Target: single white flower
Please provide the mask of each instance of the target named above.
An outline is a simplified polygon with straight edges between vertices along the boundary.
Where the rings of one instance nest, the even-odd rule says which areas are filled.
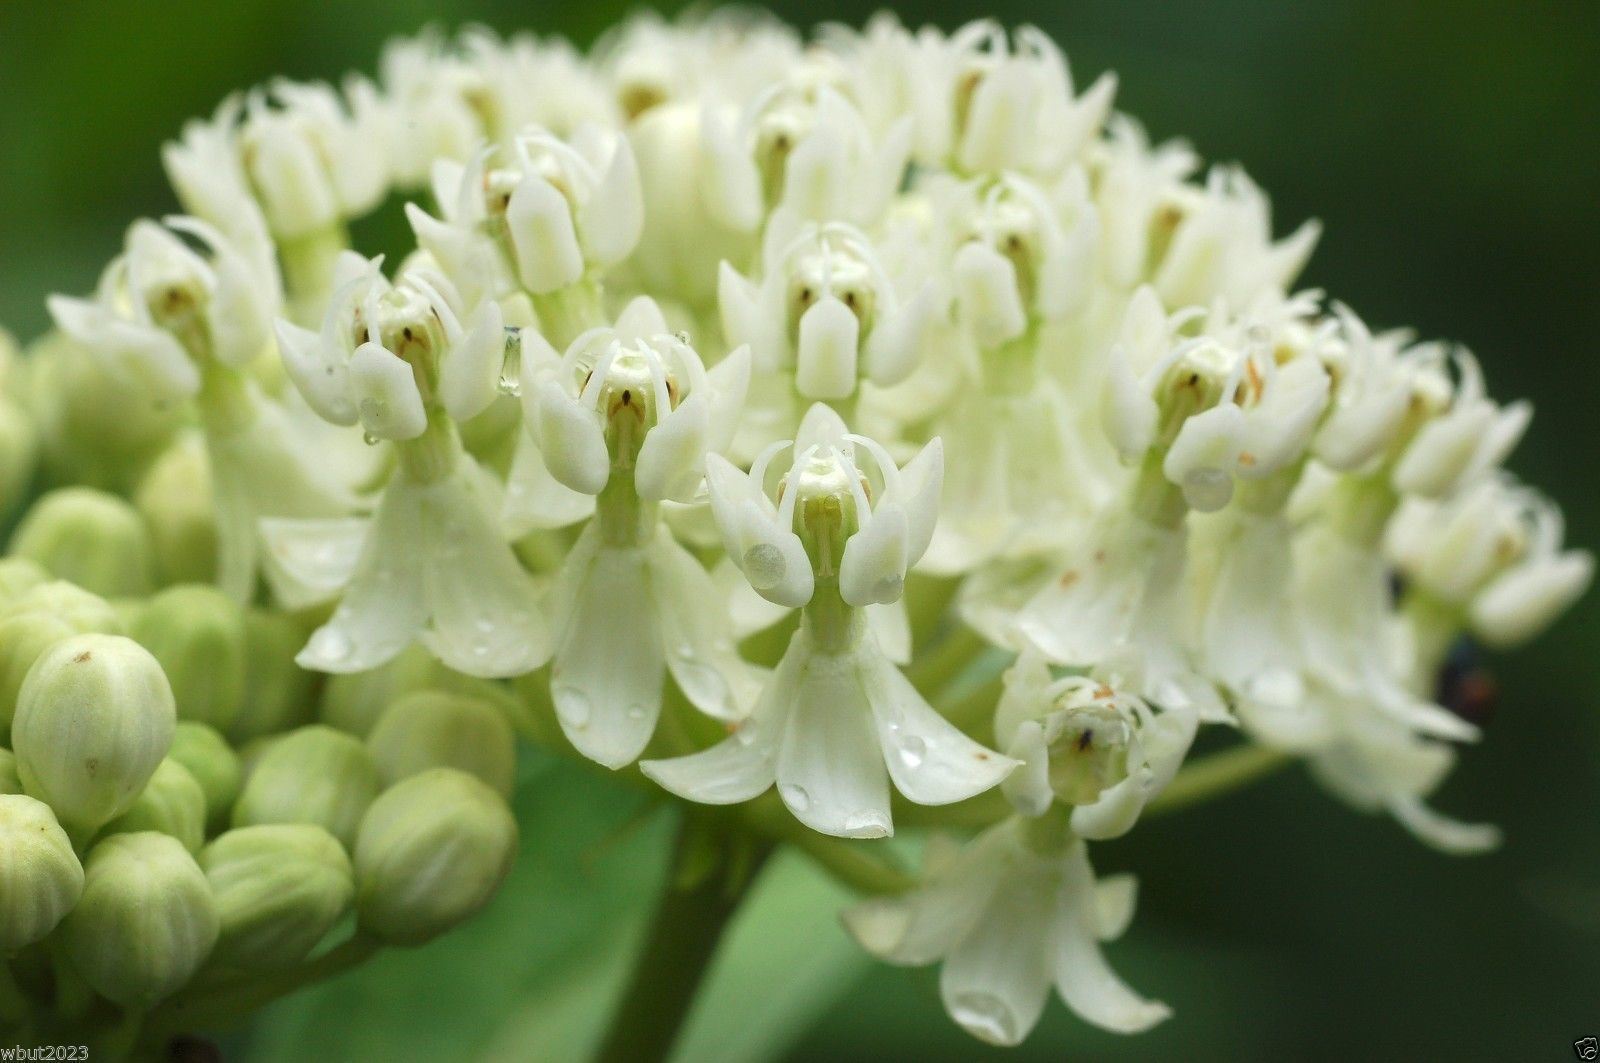
[[[1137,882],[1129,874],[1096,880],[1084,842],[1061,830],[1043,831],[1017,816],[984,831],[944,866],[931,868],[924,885],[906,896],[871,900],[844,911],[844,924],[865,950],[888,962],[912,967],[941,962],[940,991],[947,1013],[970,1034],[993,1045],[1018,1045],[1037,1024],[1052,986],[1068,1008],[1085,1021],[1116,1033],[1140,1033],[1171,1016],[1167,1005],[1140,997],[1105,963],[1100,943],[1119,937],[1132,920]]]
[[[641,764],[647,775],[675,794],[706,803],[732,803],[751,799],[774,785],[794,816],[818,831],[845,837],[881,837],[892,833],[888,783],[917,804],[942,804],[964,799],[995,786],[1016,763],[970,740],[929,706],[875,642],[861,610],[900,598],[907,569],[925,550],[937,513],[942,454],[936,440],[901,470],[876,443],[848,433],[835,413],[819,403],[806,417],[775,503],[765,486],[775,447],[747,475],[713,454],[706,460],[713,510],[728,553],[763,598],[803,610],[802,623],[751,713],[728,740],[698,754]],[[857,464],[858,453],[873,459],[865,470]]]

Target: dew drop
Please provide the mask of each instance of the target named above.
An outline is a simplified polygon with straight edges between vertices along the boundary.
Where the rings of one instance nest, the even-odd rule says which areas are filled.
[[[902,739],[899,750],[899,756],[906,767],[914,769],[920,766],[924,761],[927,751],[927,743],[920,737],[913,735]]]
[[[809,794],[803,787],[793,784],[782,784],[779,789],[786,804],[793,810],[798,813],[807,811],[811,805],[811,799]]]
[[[592,706],[587,694],[570,684],[552,687],[552,697],[559,717],[563,724],[573,729],[580,730],[587,728],[592,715]]]
[[[626,715],[629,720],[639,721],[644,719],[648,716],[648,711],[644,706],[638,705],[632,705],[626,711]]]
[[[886,836],[889,832],[889,823],[882,812],[870,810],[848,814],[843,823],[843,829],[849,836],[866,838]]]
[[[496,386],[500,393],[515,397],[521,395],[521,371],[522,345],[520,329],[515,327],[506,327],[505,352]]]
[[[350,638],[343,632],[335,628],[322,628],[313,639],[311,647],[313,655],[325,661],[336,662],[346,659],[351,653],[353,648]]]
[[[376,446],[381,442],[380,438],[370,432],[363,432],[363,442],[368,446]]]
[[[951,1017],[979,1039],[994,1044],[1008,1045],[1016,1043],[1020,1036],[1019,1021],[1013,1009],[994,994],[978,991],[965,991],[953,995],[949,1001]]]

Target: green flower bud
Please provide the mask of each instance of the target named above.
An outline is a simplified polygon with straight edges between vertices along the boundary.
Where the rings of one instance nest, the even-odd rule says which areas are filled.
[[[477,698],[438,691],[419,691],[400,698],[383,714],[366,742],[386,786],[433,767],[454,767],[476,776],[504,797],[509,799],[515,778],[515,736],[505,714],[493,704]]]
[[[157,575],[163,583],[205,583],[216,579],[217,549],[216,522],[208,455],[199,434],[189,433],[179,438],[158,457],[140,481],[133,501],[149,530]]]
[[[320,708],[321,722],[361,737],[366,737],[391,705],[406,694],[424,690],[433,690],[462,694],[489,701],[511,712],[519,708],[518,702],[501,686],[491,681],[458,673],[441,664],[421,647],[413,645],[387,664],[366,672],[331,675],[325,685]]]
[[[183,765],[199,785],[204,795],[207,826],[213,831],[220,830],[228,821],[243,784],[243,768],[239,757],[222,736],[209,726],[191,721],[180,721],[176,727],[168,759]]]
[[[50,482],[84,484],[118,490],[130,489],[152,458],[164,448],[186,417],[183,404],[158,402],[132,391],[113,374],[106,373],[101,358],[55,331],[37,341],[29,351],[29,408],[39,428],[43,471]]]
[[[378,772],[361,741],[326,726],[313,725],[297,730],[273,742],[249,774],[233,815],[234,828],[271,823],[307,823],[323,827],[348,847],[353,844],[361,821],[380,789]]]
[[[0,560],[0,612],[7,611],[15,601],[29,590],[49,580],[49,572],[32,559],[17,557],[7,557]]]
[[[57,576],[103,596],[136,596],[149,593],[152,586],[152,551],[148,533],[134,508],[120,497],[89,487],[62,487],[37,499],[16,528],[9,547],[12,553],[35,560]]]
[[[93,632],[120,633],[123,629],[114,609],[102,599],[63,581],[52,581],[39,584],[21,594],[0,616],[0,735],[9,730],[23,680],[39,656],[50,646],[67,637]]]
[[[359,926],[392,945],[421,945],[462,922],[486,905],[508,873],[517,849],[518,829],[507,805],[493,790],[473,776],[452,768],[436,768],[408,778],[381,794],[364,818],[354,852]]]
[[[20,405],[0,393],[0,519],[9,516],[20,504],[26,495],[34,474],[38,453],[37,430],[30,416]]]
[[[0,794],[0,958],[45,937],[78,902],[84,886],[84,872],[67,836],[46,804],[19,794]]]
[[[155,831],[175,837],[190,853],[197,853],[204,844],[207,813],[205,794],[199,782],[183,765],[169,756],[160,763],[148,783],[130,808],[104,828],[103,835]]]
[[[299,667],[293,659],[306,641],[312,626],[292,615],[261,609],[250,609],[245,612],[245,699],[226,734],[236,742],[291,730],[310,722],[314,712],[317,675]]]
[[[49,803],[68,830],[90,832],[131,808],[170,748],[176,720],[172,691],[157,661],[134,641],[120,636],[85,634],[58,641],[39,657],[24,680],[12,729],[12,746],[26,792]]]
[[[24,792],[19,774],[17,770],[15,756],[10,750],[0,747],[0,795],[11,794],[20,794]]]
[[[92,989],[125,1008],[143,1010],[165,998],[184,985],[209,955],[219,933],[219,916],[207,879],[190,853],[174,838],[155,831],[115,835],[98,842],[88,857],[82,899],[62,923],[62,944],[74,967]]]
[[[130,635],[152,652],[168,675],[181,718],[209,724],[220,731],[226,730],[240,709],[245,693],[245,625],[241,607],[213,586],[187,585],[169,588],[155,595],[130,626]]]
[[[349,857],[334,837],[322,828],[306,824],[278,824],[242,828],[225,833],[205,847],[199,861],[212,887],[221,919],[221,932],[212,960],[217,964],[250,970],[281,968],[298,963],[310,953],[350,907],[354,895],[353,873]]]

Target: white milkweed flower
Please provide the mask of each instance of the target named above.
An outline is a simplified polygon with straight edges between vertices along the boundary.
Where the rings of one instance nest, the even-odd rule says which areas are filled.
[[[434,165],[433,186],[444,220],[434,218],[411,203],[406,211],[421,246],[431,252],[447,275],[465,291],[499,298],[518,286],[533,295],[546,295],[577,284],[589,272],[619,263],[633,250],[641,232],[643,209],[638,168],[626,136],[585,125],[568,142],[537,126],[518,131],[509,148],[481,150],[465,165],[442,160]]]
[[[901,470],[877,443],[849,433],[831,408],[818,404],[807,414],[797,440],[771,448],[747,475],[714,454],[706,459],[713,511],[729,555],[764,598],[803,610],[802,623],[749,716],[729,739],[696,755],[642,763],[645,773],[667,789],[689,799],[718,804],[750,800],[776,783],[780,797],[798,819],[820,832],[847,837],[881,837],[892,833],[888,781],[914,803],[943,804],[973,796],[996,785],[1016,763],[973,742],[937,713],[882,652],[861,613],[863,607],[900,598],[907,569],[925,549],[936,517],[942,456],[936,440]],[[765,486],[773,456],[791,446],[794,457],[773,501]],[[857,465],[857,454],[872,458],[868,470]]]
[[[905,896],[870,900],[845,910],[844,923],[863,948],[887,962],[915,967],[942,962],[939,991],[948,1014],[972,1036],[1004,1047],[1020,1043],[1038,1022],[1052,986],[1069,1009],[1089,1023],[1117,1033],[1140,1033],[1171,1016],[1167,1005],[1138,996],[1105,962],[1100,943],[1120,937],[1133,918],[1137,882],[1130,874],[1096,880],[1084,843],[1051,818],[1036,821],[1014,816],[986,830],[944,863],[929,867],[925,883]]]
[[[737,349],[708,373],[695,350],[670,332],[656,304],[642,297],[622,313],[615,327],[583,334],[560,359],[547,349],[524,364],[526,418],[555,479],[571,491],[596,497],[595,514],[562,564],[551,598],[559,635],[551,675],[551,693],[562,728],[579,752],[611,768],[635,761],[656,730],[666,672],[696,708],[726,720],[741,718],[754,698],[756,681],[735,649],[730,623],[708,573],[661,522],[657,507],[662,500],[691,498],[702,479],[707,451],[726,447],[742,404],[749,373],[748,351]]]
[[[235,599],[247,601],[255,591],[260,546],[258,522],[262,517],[329,518],[351,513],[357,501],[339,463],[313,451],[315,441],[297,430],[290,412],[264,394],[248,370],[272,346],[271,322],[278,309],[274,271],[263,274],[255,262],[215,228],[195,218],[174,217],[163,225],[141,220],[129,230],[124,252],[108,266],[92,301],[53,295],[48,305],[58,324],[132,391],[166,401],[193,398],[206,439],[218,536],[218,583]]]
[[[724,333],[730,343],[750,345],[756,365],[765,372],[792,371],[795,391],[806,400],[842,400],[855,394],[860,378],[885,388],[904,380],[915,367],[939,309],[935,287],[925,282],[907,297],[900,294],[865,233],[842,223],[795,223],[786,215],[783,224],[775,218],[766,235],[762,276],[759,283],[746,278],[725,261],[720,271],[719,296]]]
[[[1501,474],[1484,479],[1447,501],[1408,499],[1400,508],[1386,533],[1386,551],[1408,583],[1408,594],[1424,599],[1411,613],[1414,628],[1426,625],[1431,631],[1416,633],[1435,650],[1422,656],[1435,667],[1442,662],[1442,651],[1463,626],[1491,646],[1513,646],[1536,636],[1585,591],[1593,578],[1594,559],[1587,550],[1563,549],[1563,519],[1551,500]]]
[[[417,639],[446,665],[474,676],[508,676],[530,671],[549,658],[550,638],[533,583],[500,533],[501,487],[462,448],[454,424],[481,412],[496,395],[506,346],[499,307],[490,300],[480,304],[463,325],[455,292],[440,274],[422,265],[402,272],[392,285],[380,272],[381,260],[350,257],[340,269],[348,278],[335,293],[320,334],[280,320],[279,342],[290,376],[313,409],[332,424],[362,424],[369,441],[395,440],[399,460],[369,524],[345,521],[335,525],[279,524],[272,561],[313,600],[347,582],[337,609],[296,658],[303,667],[328,672],[360,672],[385,663]]]
[[[1070,824],[1075,835],[1092,840],[1119,836],[1131,829],[1147,802],[1171,781],[1193,741],[1199,720],[1191,713],[1155,711],[1142,699],[1118,691],[1109,683],[1086,676],[1053,677],[1043,658],[1026,648],[1007,672],[994,724],[1000,747],[1022,764],[1001,785],[1020,815],[1041,817],[1058,802],[1072,807]]]

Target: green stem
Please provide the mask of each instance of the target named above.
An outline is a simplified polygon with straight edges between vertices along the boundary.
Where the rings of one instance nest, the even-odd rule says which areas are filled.
[[[7,960],[0,958],[0,1022],[9,1027],[22,1025],[30,1011],[28,999],[23,993]]]
[[[1181,769],[1174,779],[1149,805],[1145,815],[1160,815],[1209,801],[1262,779],[1289,765],[1295,759],[1290,754],[1263,746],[1251,744],[1235,747],[1200,759]]]
[[[777,842],[787,843],[805,855],[837,881],[863,894],[888,895],[906,892],[917,884],[915,877],[883,855],[883,844],[869,841],[844,839],[824,835],[799,823],[771,792],[741,807],[742,817],[752,830]]]
[[[252,979],[244,984],[218,988],[198,986],[171,999],[149,1015],[146,1037],[165,1037],[228,1021],[250,1012],[299,989],[337,976],[369,959],[381,946],[377,940],[358,931],[352,937],[320,956],[288,971]]]
[[[652,1063],[668,1059],[728,925],[749,888],[755,869],[724,859],[686,883],[680,880],[701,863],[704,852],[703,820],[692,811],[685,814],[666,891],[627,988],[596,1057],[597,1063]]]

